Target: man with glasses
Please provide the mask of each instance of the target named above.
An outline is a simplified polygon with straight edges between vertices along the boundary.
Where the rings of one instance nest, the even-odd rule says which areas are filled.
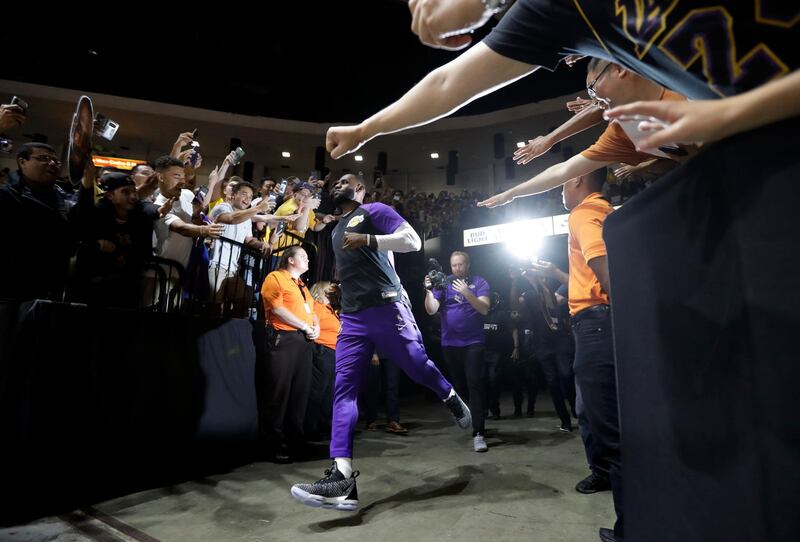
[[[515,198],[541,193],[562,185],[570,179],[585,175],[614,163],[637,165],[651,160],[656,157],[677,159],[688,154],[686,150],[679,148],[667,148],[640,150],[619,122],[612,122],[593,145],[568,160],[550,167],[531,179],[504,192],[478,203],[479,206],[493,207],[511,202]],[[668,90],[619,65],[598,59],[592,59],[587,66],[587,92],[601,109],[642,100],[686,100],[682,95]]]
[[[10,256],[11,262],[0,266],[0,297],[14,299],[29,299],[40,298],[61,299],[67,272],[68,263],[73,251],[75,238],[70,213],[72,205],[68,195],[56,183],[62,164],[54,148],[44,143],[25,143],[18,148],[16,159],[18,170],[10,174],[8,183],[0,187],[0,227],[6,233],[4,251]]]

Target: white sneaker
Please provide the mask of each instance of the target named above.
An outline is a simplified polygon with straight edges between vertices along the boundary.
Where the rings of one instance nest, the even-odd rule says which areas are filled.
[[[475,452],[482,453],[488,451],[488,447],[485,441],[484,436],[479,434],[473,438],[473,447]]]

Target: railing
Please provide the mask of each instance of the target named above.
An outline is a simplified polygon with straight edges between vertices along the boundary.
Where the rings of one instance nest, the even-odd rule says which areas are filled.
[[[176,261],[153,256],[141,266],[124,275],[124,281],[119,281],[119,277],[98,277],[88,287],[95,291],[95,295],[86,297],[87,283],[82,283],[76,290],[67,285],[66,291],[53,300],[127,307],[146,312],[168,313],[175,312],[213,317],[263,319],[264,312],[260,294],[261,284],[268,273],[276,268],[285,250],[299,243],[308,253],[311,270],[317,257],[317,246],[292,232],[286,232],[281,236],[287,238],[266,257],[258,249],[224,237],[216,239],[198,239],[187,267]],[[102,291],[125,292],[124,302],[114,295],[101,295]],[[308,285],[314,280],[309,274]]]

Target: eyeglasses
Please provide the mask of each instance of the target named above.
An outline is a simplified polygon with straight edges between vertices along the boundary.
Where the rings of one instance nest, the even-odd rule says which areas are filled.
[[[586,88],[588,94],[591,99],[595,101],[600,103],[601,107],[605,104],[606,106],[609,104],[608,100],[603,99],[598,97],[595,90],[595,86],[609,66],[613,65],[609,62],[601,71],[597,76]]]
[[[58,167],[59,167],[64,163],[53,156],[47,155],[36,155],[31,157],[31,159],[35,159],[40,162],[48,164],[52,163]]]

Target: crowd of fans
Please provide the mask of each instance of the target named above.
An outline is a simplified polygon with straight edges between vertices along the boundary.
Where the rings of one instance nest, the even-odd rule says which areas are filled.
[[[6,271],[4,298],[39,297],[173,310],[187,300],[217,313],[242,316],[259,307],[257,296],[259,282],[276,264],[282,250],[294,244],[326,245],[325,234],[316,235],[337,219],[331,196],[331,174],[322,179],[278,179],[266,177],[254,184],[231,174],[236,165],[236,152],[232,152],[208,174],[208,186],[199,186],[197,173],[203,162],[190,132],[180,134],[169,153],[126,171],[88,166],[79,184],[60,177],[62,164],[56,149],[44,143],[26,143],[16,148],[17,171],[4,170],[1,181],[5,188],[2,194],[3,216],[10,224],[23,216],[37,217],[37,227],[14,238],[16,264]],[[431,193],[393,189],[380,175],[370,185],[366,202],[380,201],[393,207],[426,239],[452,233],[463,228],[506,220],[507,209],[478,210],[475,204],[488,194],[467,191]],[[531,216],[557,213],[561,204],[548,194],[527,200],[524,212]],[[332,252],[324,251],[315,255],[330,261],[315,264],[313,281],[331,279]],[[16,128],[25,120],[11,105],[4,105],[2,132]],[[51,250],[38,250],[41,238],[49,239]]]

